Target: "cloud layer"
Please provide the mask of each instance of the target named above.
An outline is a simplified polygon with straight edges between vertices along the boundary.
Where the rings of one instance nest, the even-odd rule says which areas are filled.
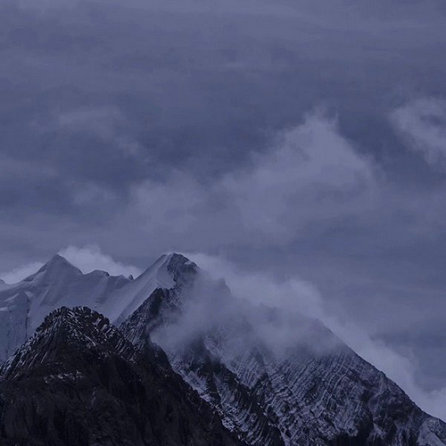
[[[407,142],[408,147],[418,152],[425,158],[426,162],[436,169],[446,169],[446,101],[430,98],[423,98],[407,104],[393,111],[391,118],[397,130]]]
[[[161,234],[177,246],[185,242],[192,248],[194,244],[219,244],[230,243],[265,245],[289,243],[308,226],[318,221],[336,221],[354,217],[372,208],[375,191],[375,176],[373,163],[357,152],[348,141],[339,134],[335,120],[315,111],[307,115],[302,124],[281,133],[275,137],[267,151],[254,155],[247,166],[203,184],[193,176],[177,170],[161,181],[145,181],[134,187],[130,207],[124,216],[138,214],[137,219],[149,233]]]
[[[80,269],[84,274],[96,270],[100,270],[105,271],[112,275],[118,276],[119,275],[138,277],[142,272],[139,268],[132,265],[127,265],[115,260],[109,255],[103,253],[98,246],[93,245],[80,248],[73,246],[69,246],[58,253],[68,260],[72,264]]]
[[[81,270],[85,274],[97,270],[105,271],[112,275],[116,276],[120,275],[138,277],[143,271],[134,265],[127,265],[115,260],[109,255],[103,253],[99,247],[95,245],[81,247],[69,246],[59,251],[59,254],[69,261],[72,264]],[[12,271],[1,273],[0,278],[8,284],[16,283],[35,273],[39,269],[43,266],[44,262],[33,262],[14,269]]]

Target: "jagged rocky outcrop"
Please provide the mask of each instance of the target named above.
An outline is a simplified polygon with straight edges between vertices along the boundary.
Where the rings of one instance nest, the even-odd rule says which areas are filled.
[[[446,444],[446,428],[444,423],[422,412],[397,385],[339,341],[332,333],[317,322],[301,317],[287,315],[268,309],[246,307],[246,303],[238,302],[223,284],[210,282],[197,267],[181,255],[174,259],[178,277],[187,265],[187,275],[169,289],[157,289],[121,327],[127,338],[136,344],[148,336],[159,342],[166,351],[173,367],[197,392],[219,412],[225,426],[251,445],[310,445],[437,446]],[[256,326],[275,328],[287,325],[293,325],[300,335],[281,351],[261,332],[256,331]],[[202,313],[200,322],[187,319],[191,308]],[[199,329],[193,329],[195,321]]]
[[[174,373],[162,351],[147,343],[137,349],[103,316],[85,307],[70,309],[63,307],[47,316],[32,338],[2,367],[0,377],[0,444],[6,446],[73,446],[102,445],[106,446],[191,445],[215,445],[228,446],[241,445],[222,425],[218,417],[179,376]]]

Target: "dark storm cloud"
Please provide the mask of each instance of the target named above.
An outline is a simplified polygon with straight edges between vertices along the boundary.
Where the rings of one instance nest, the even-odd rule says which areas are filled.
[[[67,246],[98,245],[117,259],[142,267],[164,250],[199,251],[224,255],[249,270],[269,271],[284,279],[298,274],[318,285],[332,311],[363,325],[368,332],[405,351],[412,348],[425,366],[418,371],[422,385],[445,386],[446,362],[429,367],[438,355],[438,343],[443,343],[445,278],[441,268],[446,253],[444,152],[446,81],[446,46],[445,5],[443,1],[351,1],[345,0],[213,2],[99,1],[22,0],[1,2],[0,11],[0,219],[1,272],[45,258]]]

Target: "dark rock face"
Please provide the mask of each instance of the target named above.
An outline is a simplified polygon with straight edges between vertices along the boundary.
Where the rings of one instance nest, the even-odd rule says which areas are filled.
[[[147,342],[137,350],[101,315],[84,307],[71,310],[62,308],[51,313],[33,336],[2,369],[0,385],[0,444],[7,446],[76,446],[99,445],[103,446],[176,445],[216,445],[227,446],[240,444],[222,425],[219,419],[204,401],[172,371],[164,354]]]

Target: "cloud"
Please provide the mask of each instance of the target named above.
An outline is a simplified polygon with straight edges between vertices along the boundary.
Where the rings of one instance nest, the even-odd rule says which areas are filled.
[[[23,10],[37,11],[41,12],[55,9],[63,12],[74,9],[83,0],[39,0],[35,1],[31,0],[18,0],[17,7]]]
[[[131,133],[131,124],[119,108],[115,106],[99,106],[95,107],[84,107],[55,112],[46,120],[40,117],[33,121],[32,126],[44,135],[57,135],[65,137],[84,138],[89,137],[106,144],[111,148],[117,151],[122,155],[126,157],[139,157],[139,161],[143,161],[144,155],[143,148]]]
[[[201,185],[194,178],[179,171],[174,171],[170,176],[168,181],[163,183],[147,180],[135,186],[132,192],[133,198],[132,204],[137,212],[144,218],[145,227],[151,231],[157,232],[163,229],[175,236],[183,236],[192,230],[198,219],[199,212],[205,207],[207,202],[210,197],[211,192]]]
[[[354,323],[343,323],[331,317],[327,317],[325,323],[358,354],[384,373],[404,390],[413,401],[423,410],[432,415],[445,420],[446,418],[446,387],[436,389],[429,391],[420,387],[416,378],[417,368],[417,361],[415,357],[408,357],[394,350],[391,345],[387,344],[382,341],[374,339],[362,329]]]
[[[76,109],[60,113],[55,117],[55,124],[56,128],[66,129],[74,132],[93,133],[105,139],[108,139],[114,136],[114,129],[117,123],[124,118],[116,107],[99,107],[97,108]]]
[[[0,273],[0,278],[8,284],[13,284],[19,282],[29,276],[33,274],[37,271],[43,266],[43,262],[34,262],[15,268],[8,272]]]
[[[82,247],[69,246],[59,251],[59,254],[68,260],[72,264],[78,268],[85,274],[94,270],[100,270],[108,272],[111,275],[122,275],[126,276],[133,275],[135,278],[141,274],[141,269],[132,265],[127,265],[115,260],[110,256],[103,253],[99,247],[95,245],[91,245]],[[8,284],[16,283],[37,272],[44,264],[43,262],[33,262],[16,268],[8,272],[0,273],[0,278]]]
[[[253,303],[282,308],[286,307],[307,316],[320,319],[323,314],[323,302],[316,288],[309,282],[296,277],[286,280],[280,281],[272,276],[264,273],[251,272],[251,273],[241,272],[240,268],[220,257],[197,252],[184,254],[209,274],[215,280],[224,279],[235,296],[240,297]]]
[[[97,207],[107,205],[112,203],[115,204],[116,197],[108,188],[101,187],[93,182],[85,182],[74,185],[72,195],[73,202],[80,207],[84,207],[88,205]]]
[[[446,101],[438,99],[428,98],[423,98],[409,103],[393,111],[391,115],[391,120],[397,131],[406,142],[409,148],[423,155],[427,163],[433,167],[442,170],[446,169]]]
[[[70,246],[58,252],[71,263],[80,269],[84,274],[96,270],[102,270],[107,272],[112,275],[122,275],[127,276],[132,275],[136,277],[140,275],[142,271],[138,268],[132,265],[126,265],[120,262],[115,261],[111,256],[103,253],[98,246],[93,245],[80,248],[74,246]]]
[[[446,420],[446,387],[427,392],[418,385],[415,378],[416,370],[416,363],[413,358],[407,357],[397,352],[388,345],[381,341],[373,339],[365,330],[354,323],[342,321],[327,309],[327,303],[316,287],[312,284],[297,277],[280,280],[272,276],[244,271],[222,258],[201,253],[191,253],[186,256],[194,261],[215,279],[224,279],[234,296],[247,300],[256,305],[261,304],[284,310],[285,314],[291,315],[298,313],[319,320],[363,358],[382,371],[402,388],[417,405],[430,414]],[[268,335],[276,338],[285,345],[291,341],[296,342],[306,334],[295,330],[296,324],[276,327],[269,327]],[[195,319],[194,326],[200,326],[201,321]]]
[[[204,264],[204,268],[195,280],[192,288],[183,290],[185,294],[181,302],[181,311],[179,315],[174,315],[170,323],[162,325],[151,333],[152,340],[161,346],[173,357],[180,351],[195,341],[197,336],[204,336],[217,343],[218,347],[214,354],[220,354],[223,360],[229,361],[246,351],[249,346],[258,347],[260,341],[277,359],[283,359],[300,348],[305,348],[317,354],[330,351],[339,346],[339,342],[327,330],[314,320],[313,312],[318,313],[319,302],[318,297],[310,284],[297,279],[280,283],[259,274],[244,275],[237,272],[234,267],[218,258],[200,254],[192,254],[193,259]],[[218,333],[224,333],[225,342],[219,343]],[[277,308],[282,309],[287,308],[286,312],[272,310]],[[213,334],[217,334],[217,339],[213,339]],[[230,291],[226,285],[227,281],[230,286]]]
[[[151,232],[162,232],[174,242],[186,237],[196,242],[207,242],[253,244],[285,243],[291,241],[308,225],[320,220],[333,222],[352,217],[371,208],[375,191],[375,168],[370,160],[358,153],[355,149],[338,131],[336,120],[316,111],[306,116],[303,123],[288,130],[282,131],[267,150],[253,156],[249,166],[222,176],[209,183],[201,183],[184,172],[175,171],[161,181],[146,180],[133,188],[130,214],[136,213],[144,222],[144,227]]]
[[[308,114],[303,124],[284,132],[278,137],[276,146],[265,153],[255,157],[254,166],[246,171],[230,175],[223,180],[223,185],[231,196],[231,200],[241,215],[245,227],[252,231],[259,231],[264,235],[273,235],[288,240],[304,225],[320,219],[334,219],[358,212],[370,196],[374,180],[374,175],[371,163],[355,151],[351,144],[339,134],[335,120],[320,113]]]

